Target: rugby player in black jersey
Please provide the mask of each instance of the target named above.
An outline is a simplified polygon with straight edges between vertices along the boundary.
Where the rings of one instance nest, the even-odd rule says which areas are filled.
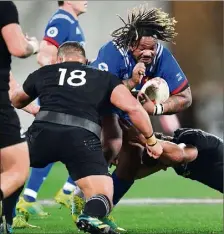
[[[19,119],[11,104],[9,96],[9,85],[11,65],[11,55],[21,58],[25,58],[37,52],[39,48],[39,44],[36,38],[31,38],[25,37],[19,24],[18,13],[16,7],[12,1],[1,1],[0,4],[0,155],[1,167],[0,182],[1,180],[0,193],[1,212],[5,217],[9,225],[10,226],[4,228],[9,232],[12,221],[12,209],[16,202],[16,199],[21,190],[21,186],[24,184],[29,172],[29,157],[28,148],[24,138],[21,138],[20,133],[20,124]],[[2,232],[3,227],[2,220],[0,220],[0,228]],[[3,202],[4,211],[2,212],[2,200]]]
[[[50,163],[60,161],[65,164],[70,175],[83,192],[87,201],[84,207],[83,213],[78,218],[77,225],[79,229],[93,233],[117,233],[110,226],[99,221],[109,214],[112,208],[113,186],[112,178],[108,175],[108,166],[103,153],[100,140],[101,132],[101,115],[111,109],[113,105],[128,113],[133,123],[145,137],[147,151],[156,158],[160,156],[162,152],[162,148],[154,135],[149,116],[142,106],[132,95],[119,78],[106,71],[101,71],[86,65],[85,49],[77,42],[65,42],[59,47],[57,59],[57,64],[45,66],[30,74],[20,89],[15,94],[12,99],[13,105],[17,108],[23,108],[39,96],[40,102],[40,110],[28,131],[28,139],[30,154],[31,166],[36,167],[44,167]]]

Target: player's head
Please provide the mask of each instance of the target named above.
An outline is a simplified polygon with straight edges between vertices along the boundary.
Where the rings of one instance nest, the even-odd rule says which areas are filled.
[[[124,24],[124,26],[116,30],[112,34],[113,40],[118,46],[131,51],[136,60],[143,62],[146,64],[150,64],[156,54],[157,45],[157,41],[160,40],[168,42],[171,42],[177,34],[175,31],[175,26],[176,22],[174,18],[169,18],[169,15],[161,10],[156,8],[148,9],[148,5],[144,4],[131,10],[128,15],[128,19],[127,23],[119,16]]]
[[[85,50],[82,45],[78,42],[72,42],[74,41],[69,42],[69,41],[64,43],[59,47],[57,57],[57,63],[68,62],[79,62],[85,64],[87,63],[86,54],[85,55]]]
[[[86,12],[87,10],[87,5],[88,1],[81,0],[83,1],[58,1],[59,8],[60,7],[67,7],[73,11],[74,11],[77,16],[79,16],[81,14]]]

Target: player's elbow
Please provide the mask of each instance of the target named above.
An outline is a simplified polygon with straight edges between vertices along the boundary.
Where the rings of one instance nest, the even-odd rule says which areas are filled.
[[[23,108],[23,107],[22,103],[17,100],[17,99],[12,97],[11,100],[12,104],[15,108],[19,109]]]
[[[192,95],[188,95],[186,98],[186,106],[187,108],[191,106],[192,104]]]
[[[23,104],[23,102],[21,102],[17,94],[17,92],[13,92],[15,93],[12,93],[11,98],[11,102],[14,107],[18,109],[21,109],[25,106],[27,105]]]
[[[185,101],[185,105],[183,105],[187,108],[191,106],[192,104],[192,96],[190,87],[187,88],[187,89],[182,92],[182,96],[184,97]]]

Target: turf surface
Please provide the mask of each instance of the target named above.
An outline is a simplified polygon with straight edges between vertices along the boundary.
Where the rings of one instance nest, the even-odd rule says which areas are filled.
[[[200,204],[191,205],[187,204],[181,205],[165,205],[123,206],[119,206],[114,210],[113,215],[119,225],[120,226],[128,230],[128,233],[132,234],[167,233],[193,233],[197,234],[204,233],[223,233],[223,206],[219,204],[204,205]],[[126,198],[199,198],[222,198],[221,194],[196,182],[180,178],[171,170],[167,172],[162,172],[143,180],[137,182],[135,185],[127,195]],[[49,206],[44,209],[52,214],[47,219],[38,219],[33,217],[28,221],[32,224],[40,226],[40,229],[31,229],[15,230],[15,233],[79,233],[71,219],[69,210],[65,208],[59,209],[58,206]],[[61,164],[56,164],[52,170],[49,176],[42,186],[39,197],[41,199],[52,199],[57,191],[67,178],[67,172]]]

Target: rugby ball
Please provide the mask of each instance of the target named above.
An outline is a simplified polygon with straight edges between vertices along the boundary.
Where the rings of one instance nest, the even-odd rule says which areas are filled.
[[[145,93],[150,99],[151,100],[156,104],[158,104],[164,102],[169,98],[170,94],[169,87],[166,81],[163,79],[159,77],[157,77],[152,79],[151,79],[146,82],[141,89],[141,92]]]

